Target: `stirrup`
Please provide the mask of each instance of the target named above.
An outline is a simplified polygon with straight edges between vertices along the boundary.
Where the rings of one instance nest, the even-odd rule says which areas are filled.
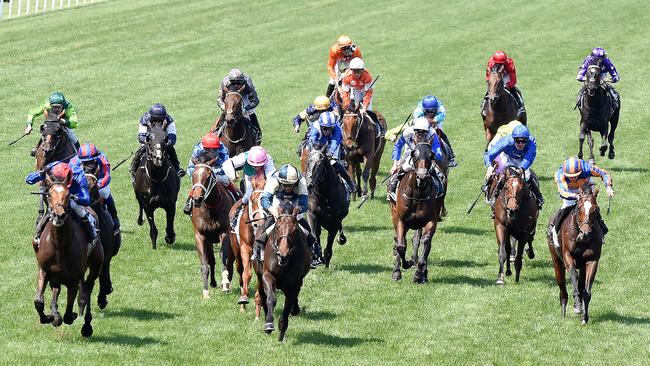
[[[451,167],[457,167],[458,165],[457,160],[456,162],[455,158],[453,158],[449,161],[448,166]]]
[[[184,169],[180,168],[177,171],[177,176],[180,178],[184,177],[186,175],[186,171]]]

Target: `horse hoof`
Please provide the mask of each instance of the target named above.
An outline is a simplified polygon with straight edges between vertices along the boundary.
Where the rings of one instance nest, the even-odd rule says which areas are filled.
[[[108,303],[106,299],[106,298],[102,299],[98,299],[98,307],[101,309],[105,309]]]
[[[605,156],[605,152],[607,151],[607,146],[601,146],[600,149],[600,156]]]
[[[230,292],[230,283],[223,283],[222,286],[222,292],[226,293]]]
[[[52,321],[52,325],[55,327],[58,327],[62,325],[63,321],[62,317],[60,316],[55,316]]]
[[[84,324],[82,327],[81,331],[81,335],[86,338],[92,336],[93,332],[93,329],[91,325],[89,324]]]
[[[583,158],[583,155],[581,151],[578,155],[578,158],[581,159]]]
[[[338,244],[341,245],[345,245],[347,243],[347,239],[345,235],[341,234],[340,233],[338,240]]]
[[[43,324],[48,324],[52,322],[54,318],[52,315],[48,315],[46,316],[41,316],[40,319],[40,323]]]
[[[583,325],[583,326],[587,324],[588,321],[584,319],[581,321],[581,325]]]
[[[137,220],[137,224],[138,226],[142,226],[144,224],[144,220],[142,218],[138,218]]]
[[[300,314],[301,310],[299,306],[296,306],[292,307],[290,314],[294,316],[296,316]]]
[[[78,317],[78,314],[73,312],[70,316],[66,315],[64,315],[63,319],[64,323],[69,325],[73,324],[74,320]]]
[[[211,280],[210,283],[210,287],[215,288],[217,287],[217,283],[216,280]]]
[[[614,159],[615,157],[615,153],[614,151],[610,149],[609,153],[608,154],[608,158],[610,159]]]
[[[496,285],[502,286],[505,285],[505,281],[503,277],[499,277],[496,282]]]
[[[243,295],[242,297],[241,295],[238,301],[238,304],[242,305],[243,304],[249,304],[249,300],[247,296]]]
[[[398,281],[402,279],[402,276],[401,271],[397,270],[398,271],[394,271],[392,275],[392,279],[395,281]]]
[[[169,236],[166,235],[165,238],[165,243],[169,245],[174,243],[175,241],[175,235]]]
[[[203,299],[209,299],[210,297],[209,290],[203,290],[202,295],[203,295]]]
[[[367,200],[367,194],[362,194],[364,195],[360,195],[362,196],[360,197],[361,201]]]
[[[412,260],[408,260],[403,262],[402,268],[406,270],[406,269],[410,269],[414,265],[414,261]]]
[[[507,269],[505,274],[507,275],[505,276],[510,276],[512,275],[512,271],[509,269]]]
[[[574,314],[582,314],[583,310],[582,309],[578,307],[574,307]]]
[[[263,329],[267,334],[270,334],[274,329],[274,323],[270,322],[268,322],[264,324]]]

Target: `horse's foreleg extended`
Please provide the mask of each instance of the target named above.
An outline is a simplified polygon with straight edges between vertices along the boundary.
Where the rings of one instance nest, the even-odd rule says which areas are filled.
[[[290,312],[293,308],[294,304],[297,304],[297,295],[294,289],[284,291],[285,299],[283,310],[279,320],[278,329],[279,327],[279,335],[278,340],[283,342],[285,335],[287,329],[289,321],[288,322]]]
[[[428,282],[428,257],[430,253],[432,237],[435,231],[435,226],[437,222],[433,222],[428,224],[425,228],[421,230],[420,243],[423,246],[422,253],[417,263],[417,269],[414,275],[413,281],[416,283],[424,283]]]
[[[587,130],[587,140],[589,148],[590,155],[588,156],[590,157],[589,159],[590,161],[594,161],[594,157],[593,152],[594,143],[593,136],[590,130]]]
[[[406,260],[406,238],[407,230],[404,225],[404,223],[400,220],[398,220],[396,230],[396,238],[395,249],[400,257],[402,264],[402,269],[408,269],[412,267],[414,263],[413,260]]]
[[[266,312],[265,323],[262,329],[267,333],[271,333],[275,329],[274,324],[274,319],[273,314],[274,310],[277,300],[275,293],[275,278],[269,272],[265,272],[262,277],[264,292],[266,295]]]
[[[599,149],[600,155],[600,156],[604,156],[606,151],[607,151],[607,131],[603,132],[600,132],[601,138],[601,145]]]
[[[524,249],[526,242],[525,240],[519,240],[517,244],[518,244],[517,249],[514,265],[516,274],[515,281],[519,282],[521,270],[523,265],[523,258],[522,260]]]
[[[362,196],[365,197],[368,193],[368,181],[370,177],[370,171],[374,163],[374,159],[371,157],[369,158],[364,158],[364,167],[362,173],[363,183],[364,183],[363,187]]]
[[[333,243],[339,230],[340,230],[340,227],[335,227],[337,228],[333,228],[327,232],[327,242],[326,246],[324,250],[324,259],[326,267],[327,268],[329,268],[329,266],[331,259],[333,255]]]
[[[206,237],[195,229],[195,241],[196,245],[197,253],[200,263],[200,268],[202,283],[203,281],[202,290],[203,298],[207,299],[210,297],[208,285],[209,281],[208,280],[210,272],[207,256],[206,250],[206,246],[213,246],[206,243]]]
[[[583,325],[587,323],[589,319],[589,306],[592,295],[592,286],[594,281],[598,266],[598,261],[588,261],[583,270],[585,273],[584,277],[585,279],[584,284],[584,289],[582,294],[583,298],[584,306],[584,310],[582,322]]]
[[[620,106],[618,110],[617,108],[614,113],[610,119],[610,130],[608,136],[609,149],[608,158],[612,160],[615,156],[614,147],[613,140],[614,142],[615,132],[618,124],[619,118]]]
[[[214,288],[217,287],[217,282],[215,276],[215,268],[216,262],[214,250],[214,245],[204,240],[204,251],[206,256],[207,262],[209,269],[209,282],[210,286]]]
[[[560,291],[559,294],[561,309],[562,318],[566,316],[566,308],[568,300],[568,295],[566,287],[566,281],[565,277],[566,269],[559,255],[557,255],[555,247],[551,239],[549,239],[548,246],[552,258],[554,270],[554,274],[556,282]]]
[[[39,317],[41,324],[46,324],[51,323],[53,319],[53,315],[47,316],[44,311],[44,295],[45,287],[47,283],[47,275],[43,269],[39,268],[37,274],[37,286],[36,293],[34,301],[34,305]]]
[[[415,264],[418,260],[419,256],[419,246],[421,242],[422,229],[419,229],[414,232],[412,243],[413,244],[412,255],[412,260]]]
[[[505,227],[500,224],[495,225],[496,236],[498,247],[499,270],[496,285],[505,285],[504,268],[504,264],[509,260],[508,255],[506,248],[508,237]]]
[[[172,206],[165,208],[166,216],[166,229],[165,242],[168,244],[172,244],[175,242],[176,236],[174,229],[175,207],[173,204]]]
[[[50,283],[52,293],[51,304],[52,323],[53,326],[56,327],[60,326],[62,323],[62,319],[58,309],[58,300],[60,292],[61,286],[60,284],[54,284]]]
[[[583,146],[585,138],[585,134],[586,126],[584,122],[581,122],[580,126],[579,139],[579,147],[578,158],[581,159],[583,158]]]
[[[574,308],[574,313],[583,313],[582,306],[582,297],[580,293],[578,283],[579,279],[579,275],[574,263],[569,264],[569,271],[573,288]]]
[[[155,222],[154,209],[146,208],[145,211],[146,216],[150,229],[150,238],[153,250],[154,249],[156,249],[156,244],[158,233],[157,226],[156,228]]]

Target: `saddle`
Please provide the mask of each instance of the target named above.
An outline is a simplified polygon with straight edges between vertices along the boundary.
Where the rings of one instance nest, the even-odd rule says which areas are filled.
[[[620,96],[616,90],[607,82],[602,82],[600,86],[605,91],[607,95],[610,100],[611,104],[610,116],[617,110],[620,108]],[[581,107],[585,97],[586,89],[584,84],[579,91],[577,95],[576,101],[576,105],[574,106],[574,110]]]

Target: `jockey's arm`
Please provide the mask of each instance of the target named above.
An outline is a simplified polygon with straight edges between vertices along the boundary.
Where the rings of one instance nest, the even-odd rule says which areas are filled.
[[[145,117],[143,116],[140,121],[138,129],[138,141],[142,144],[146,143],[146,139],[148,132],[148,128],[145,123]]]
[[[222,168],[231,181],[234,181],[237,177],[236,171],[245,165],[246,159],[246,153],[241,153],[237,155],[229,158],[222,163]]]
[[[99,189],[105,188],[109,184],[111,180],[111,176],[110,165],[105,155],[102,152],[98,158],[98,163],[100,167],[100,175],[99,179],[97,183]]]
[[[332,132],[332,136],[329,143],[329,148],[328,150],[331,158],[338,160],[337,152],[343,140],[342,131],[337,125],[333,130]]]
[[[571,192],[562,171],[561,166],[556,173],[555,177],[555,181],[557,186],[558,192],[561,198],[569,200],[573,200],[577,198],[577,194]]]
[[[579,68],[578,73],[576,79],[581,82],[585,81],[587,68],[589,65],[591,60],[590,56],[586,56],[582,64]]]
[[[620,78],[615,67],[609,58],[605,58],[603,61],[603,64],[606,70],[607,70],[611,77],[611,82],[614,83],[618,82]]]
[[[514,60],[508,57],[505,68],[509,76],[509,81],[507,86],[506,84],[506,88],[513,88],[516,84],[517,82],[516,69],[515,65]]]
[[[336,49],[337,45],[334,45],[329,51],[329,56],[327,66],[328,71],[329,75],[333,80],[337,80],[336,72],[337,54]]]
[[[520,166],[524,171],[530,168],[532,165],[536,157],[536,142],[534,138],[530,138],[528,144],[527,148],[526,146],[526,151],[522,160],[522,165]]]
[[[65,110],[64,116],[66,120],[67,121],[66,126],[72,129],[76,128],[78,124],[78,119],[76,110],[73,104],[68,102],[68,106]]]
[[[39,116],[43,114],[45,110],[50,108],[51,107],[49,103],[50,102],[46,100],[45,102],[32,109],[28,111],[27,121],[27,125],[32,126],[33,124],[34,118]]]
[[[70,193],[77,196],[76,203],[82,206],[90,206],[90,197],[88,183],[85,177],[84,171],[79,167],[71,167],[73,174],[73,181],[74,181],[70,190]]]
[[[445,121],[446,117],[446,109],[442,103],[443,102],[439,102],[439,106],[434,117],[434,120],[438,125],[443,123]]]
[[[434,137],[432,143],[432,151],[434,154],[434,160],[439,162],[442,161],[443,157],[442,151],[441,147],[440,142],[436,134],[434,134]]]
[[[484,158],[484,163],[485,167],[489,167],[492,165],[492,161],[502,152],[505,146],[504,142],[507,142],[508,138],[502,138],[486,152],[485,151]]]
[[[195,164],[194,162],[199,156],[201,152],[201,146],[198,142],[195,146],[188,163],[187,173],[191,180],[191,177],[195,168]]]
[[[303,121],[304,122],[307,119],[308,115],[308,111],[309,107],[300,112],[294,117],[293,122],[294,127],[299,127]]]
[[[594,165],[590,165],[590,169],[591,176],[601,178],[604,183],[607,187],[612,187],[613,183],[611,177],[611,175],[605,170]]]
[[[247,81],[248,96],[248,100],[249,104],[245,106],[245,110],[249,111],[257,107],[260,103],[255,87],[253,83],[249,78]]]
[[[169,121],[167,126],[166,129],[167,137],[169,141],[168,145],[172,145],[171,146],[175,145],[177,138],[177,132],[175,123],[171,117],[169,117],[168,121]]]

